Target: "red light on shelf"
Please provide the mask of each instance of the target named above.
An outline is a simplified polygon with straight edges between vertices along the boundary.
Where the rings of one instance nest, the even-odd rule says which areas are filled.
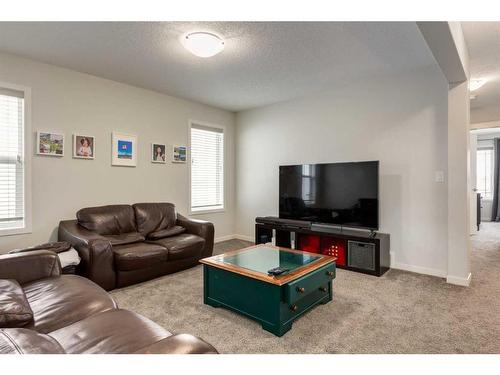
[[[336,263],[341,266],[345,266],[346,262],[346,241],[342,239],[330,238],[325,237],[322,242],[321,253],[327,255],[332,256],[337,258]]]
[[[303,251],[315,253],[320,253],[320,245],[321,237],[316,235],[300,235],[299,238],[298,245],[298,249]]]

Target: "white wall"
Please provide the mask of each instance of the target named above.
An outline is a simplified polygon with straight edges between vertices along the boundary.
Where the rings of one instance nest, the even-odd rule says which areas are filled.
[[[380,160],[380,180],[381,220],[380,231],[390,233],[394,267],[446,277],[447,264],[447,183],[436,183],[434,179],[436,170],[447,171],[447,97],[448,85],[437,66],[401,76],[379,77],[296,100],[238,113],[236,141],[237,159],[236,163],[237,193],[236,234],[253,237],[255,216],[278,215],[278,166],[282,164]]]
[[[192,119],[226,126],[226,198],[227,212],[196,216],[215,222],[216,237],[231,235],[234,231],[234,114],[226,111],[61,68],[32,61],[5,54],[0,54],[0,81],[32,87],[32,132],[38,129],[65,133],[65,157],[59,158],[32,155],[32,166],[33,232],[26,235],[0,236],[0,252],[57,239],[58,220],[74,218],[77,210],[83,207],[119,203],[131,203],[143,201],[166,201],[175,203],[180,213],[187,213],[188,203],[188,164],[151,164],[150,159],[150,142],[188,145],[188,120]],[[111,166],[111,133],[114,130],[137,134],[139,142],[138,167],[132,168]],[[96,136],[96,159],[92,161],[71,158],[71,135],[76,132]]]

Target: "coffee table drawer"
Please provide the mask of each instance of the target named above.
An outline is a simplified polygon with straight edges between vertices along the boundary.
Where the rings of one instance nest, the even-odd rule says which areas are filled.
[[[292,304],[299,300],[313,291],[323,287],[333,280],[335,277],[335,264],[332,263],[318,269],[302,277],[287,284],[283,285],[284,301],[289,304]]]

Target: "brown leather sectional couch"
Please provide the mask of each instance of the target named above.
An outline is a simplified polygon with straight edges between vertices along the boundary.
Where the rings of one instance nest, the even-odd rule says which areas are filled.
[[[59,225],[59,241],[68,241],[78,252],[82,260],[78,273],[92,280],[106,290],[129,285],[188,268],[197,265],[200,258],[212,256],[214,239],[214,225],[205,221],[190,219],[176,213],[175,206],[170,203],[139,203],[132,205],[112,205],[99,207],[85,208],[77,211],[77,220],[61,221]]]
[[[172,334],[148,319],[130,311],[118,308],[115,302],[104,290],[88,279],[74,275],[61,275],[61,267],[56,253],[44,249],[30,252],[0,255],[0,354],[83,353],[156,353],[201,354],[217,352],[211,345],[193,336],[185,334]]]

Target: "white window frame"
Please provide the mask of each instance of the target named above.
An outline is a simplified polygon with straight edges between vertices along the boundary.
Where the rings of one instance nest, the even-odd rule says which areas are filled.
[[[32,233],[32,205],[31,172],[33,148],[33,141],[31,111],[31,88],[29,87],[18,85],[0,81],[0,87],[24,93],[24,207],[24,228],[0,229],[0,237],[5,236],[25,234]]]
[[[490,173],[491,173],[492,184],[491,189],[492,187],[492,197],[490,197],[482,196],[482,200],[485,201],[491,202],[493,201],[494,187],[494,176],[495,156],[495,147],[493,146],[478,146],[476,152],[483,150],[491,150],[492,152],[491,169]],[[477,170],[477,166],[476,164],[476,168]],[[476,180],[476,184],[477,186],[477,182]],[[476,178],[477,180],[477,175]],[[479,193],[479,188],[478,191]]]
[[[226,126],[207,122],[190,119],[188,122],[188,155],[187,160],[189,165],[188,182],[189,180],[188,205],[188,209],[189,215],[199,215],[215,213],[221,213],[226,211],[226,192],[227,178],[226,174],[227,154],[227,137]],[[222,208],[218,208],[201,210],[197,210],[193,211],[191,205],[191,194],[192,190],[191,181],[192,166],[191,159],[191,130],[193,125],[198,125],[217,129],[221,129],[224,135],[223,140],[223,187],[222,185],[223,193],[223,197]]]

